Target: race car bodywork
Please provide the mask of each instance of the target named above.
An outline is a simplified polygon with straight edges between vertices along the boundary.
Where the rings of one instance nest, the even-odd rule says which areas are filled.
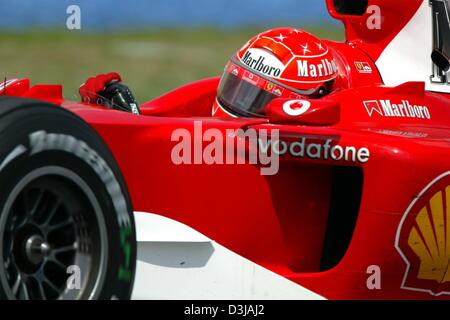
[[[339,71],[337,82],[341,89],[321,99],[303,100],[310,108],[291,119],[275,106],[267,119],[211,117],[211,110],[216,94],[219,78],[205,79],[179,88],[141,106],[140,116],[64,99],[60,85],[36,85],[30,88],[28,79],[6,82],[1,89],[4,95],[36,99],[53,103],[77,115],[95,129],[113,154],[126,183],[135,215],[138,246],[138,258],[133,298],[190,298],[389,299],[448,299],[450,292],[450,133],[449,21],[450,5],[449,0],[373,0],[363,1],[327,0],[331,16],[344,21],[347,38],[346,43],[326,42],[335,57]],[[269,132],[279,131],[278,147],[268,146],[280,154],[277,174],[263,175],[260,164],[217,161],[211,164],[202,157],[215,136],[223,136],[223,144],[241,141],[238,129]],[[183,134],[191,138],[192,153],[184,163],[174,163],[173,153]]]

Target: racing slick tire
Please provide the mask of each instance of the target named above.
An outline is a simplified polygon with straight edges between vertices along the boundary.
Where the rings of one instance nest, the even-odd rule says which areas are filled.
[[[130,299],[132,290],[136,263],[136,241],[134,220],[130,198],[122,175],[111,153],[96,131],[76,115],[58,106],[40,101],[8,97],[0,97],[0,299]]]

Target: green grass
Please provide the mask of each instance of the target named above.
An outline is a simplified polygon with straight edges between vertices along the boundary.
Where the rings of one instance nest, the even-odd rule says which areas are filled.
[[[29,77],[33,83],[56,83],[64,85],[64,94],[67,99],[77,99],[78,86],[90,76],[111,71],[118,71],[122,76],[124,81],[134,92],[139,102],[147,101],[185,83],[207,77],[220,75],[228,59],[248,40],[263,29],[227,30],[228,31],[206,28],[201,29],[148,31],[142,32],[100,33],[96,34],[67,31],[30,31],[22,33],[0,33],[0,78]],[[341,28],[310,27],[305,29],[324,39],[343,40],[343,32]]]

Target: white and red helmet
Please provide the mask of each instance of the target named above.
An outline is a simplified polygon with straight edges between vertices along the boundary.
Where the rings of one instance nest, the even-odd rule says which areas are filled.
[[[217,99],[213,108],[213,115],[231,114],[235,116],[260,117],[265,117],[265,108],[272,99],[279,97],[297,99],[304,97],[315,98],[322,96],[328,93],[337,75],[337,67],[333,55],[325,44],[321,40],[307,32],[291,28],[278,28],[261,33],[250,40],[227,64],[218,89]]]

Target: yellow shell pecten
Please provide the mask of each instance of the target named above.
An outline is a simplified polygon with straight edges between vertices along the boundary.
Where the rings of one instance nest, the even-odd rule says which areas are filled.
[[[420,265],[417,277],[420,279],[430,280],[434,280],[440,283],[450,282],[450,185],[444,191],[440,191],[433,195],[429,202],[430,213],[427,206],[423,207],[416,216],[415,225],[411,230],[408,239],[408,244],[420,260]],[[444,208],[444,196],[446,201],[446,208]]]

